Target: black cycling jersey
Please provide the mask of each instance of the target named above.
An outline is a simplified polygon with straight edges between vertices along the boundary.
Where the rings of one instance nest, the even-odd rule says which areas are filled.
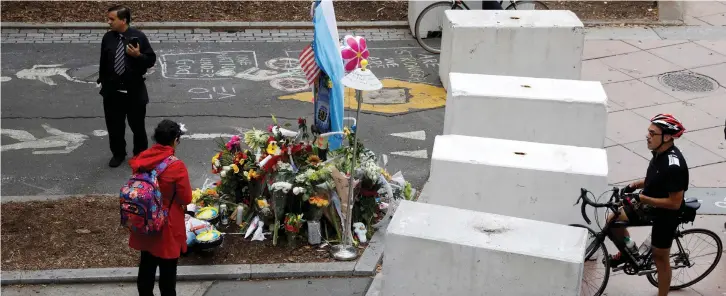
[[[670,192],[687,191],[689,184],[689,175],[687,163],[681,152],[675,145],[660,154],[653,153],[653,157],[649,163],[642,193],[643,195],[654,198],[668,198]],[[656,208],[655,215],[675,215],[679,211],[659,208]]]

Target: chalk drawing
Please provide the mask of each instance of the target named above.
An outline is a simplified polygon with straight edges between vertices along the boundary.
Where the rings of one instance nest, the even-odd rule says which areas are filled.
[[[192,88],[187,92],[195,94],[191,99],[196,100],[219,100],[234,97],[236,96],[236,91],[234,87],[228,88],[221,86],[219,87],[214,87],[210,88],[198,87]]]
[[[6,82],[12,80],[12,78],[11,77],[3,76],[1,77],[0,78],[0,82]]]
[[[305,75],[299,65],[299,60],[292,58],[283,57],[281,58],[276,58],[266,61],[265,65],[274,70],[269,70],[259,69],[255,67],[237,74],[235,77],[246,80],[255,81],[268,81],[273,88],[287,92],[297,92],[310,89],[309,88]]]
[[[85,81],[79,80],[67,74],[68,68],[63,68],[61,64],[54,64],[50,65],[35,65],[29,69],[25,69],[21,70],[16,73],[16,77],[22,79],[37,80],[45,83],[49,85],[57,85],[51,78],[53,76],[59,75],[63,77],[69,81],[83,83],[90,83]]]
[[[237,73],[249,68],[258,66],[255,51],[236,51],[205,52],[187,53],[163,54],[160,59],[162,77],[166,78],[179,79],[214,80],[227,79],[233,78]]]
[[[43,138],[37,138],[28,132],[23,130],[7,129],[0,129],[0,133],[21,142],[6,145],[2,145],[0,151],[5,151],[25,149],[35,149],[62,148],[54,150],[45,150],[33,151],[33,154],[68,154],[81,146],[88,137],[84,134],[63,132],[57,129],[53,128],[46,124],[41,125],[51,135]]]

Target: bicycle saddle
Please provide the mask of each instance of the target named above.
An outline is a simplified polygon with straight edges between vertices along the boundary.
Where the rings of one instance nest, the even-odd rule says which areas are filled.
[[[701,204],[696,198],[689,197],[684,199],[685,207],[695,210],[697,210],[700,208]]]

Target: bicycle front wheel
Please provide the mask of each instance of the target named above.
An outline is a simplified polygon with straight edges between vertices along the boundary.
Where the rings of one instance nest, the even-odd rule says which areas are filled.
[[[604,291],[609,280],[610,268],[610,264],[609,255],[605,244],[597,240],[595,231],[587,226],[578,224],[572,224],[568,226],[583,228],[587,230],[589,235],[588,234],[587,246],[585,252],[585,258],[582,282],[580,296],[600,296]]]
[[[690,229],[682,232],[674,240],[672,245],[670,258],[671,262],[671,283],[670,290],[676,290],[688,287],[700,281],[713,271],[720,260],[723,250],[722,242],[717,234],[709,230],[703,229]],[[658,288],[657,273],[647,275],[648,280],[654,286]]]
[[[454,5],[452,1],[443,1],[434,3],[424,9],[417,18],[414,28],[414,34],[419,45],[427,51],[431,53],[438,54],[441,52],[441,43],[445,18],[444,12],[447,10],[458,9],[463,9],[457,5]]]
[[[539,1],[523,0],[524,1],[519,1],[513,2],[505,9],[507,10],[549,10],[549,7],[543,2]]]

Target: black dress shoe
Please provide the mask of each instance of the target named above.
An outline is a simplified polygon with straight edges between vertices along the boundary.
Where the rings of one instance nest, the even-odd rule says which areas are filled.
[[[110,167],[114,168],[120,166],[123,162],[125,158],[126,157],[116,158],[118,157],[114,157],[110,160],[109,165]]]

